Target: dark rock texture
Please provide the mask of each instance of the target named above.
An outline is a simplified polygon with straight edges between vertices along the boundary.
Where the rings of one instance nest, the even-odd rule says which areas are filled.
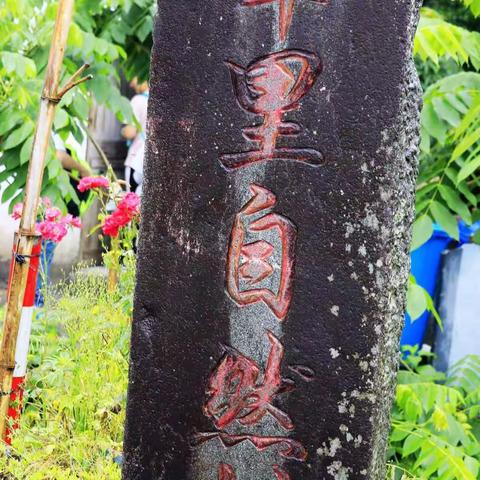
[[[419,9],[416,0],[374,2],[366,0],[307,0],[262,2],[255,0],[160,0],[153,53],[148,147],[133,331],[125,449],[124,480],[290,480],[353,479],[383,480],[386,444],[409,265],[408,249],[413,212],[419,99],[419,88],[410,53]]]

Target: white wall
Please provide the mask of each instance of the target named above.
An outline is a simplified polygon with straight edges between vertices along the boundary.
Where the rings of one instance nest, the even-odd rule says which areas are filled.
[[[18,223],[13,220],[8,214],[8,206],[4,204],[0,204],[0,261],[9,261],[13,242],[13,236]],[[0,197],[4,187],[0,184]]]

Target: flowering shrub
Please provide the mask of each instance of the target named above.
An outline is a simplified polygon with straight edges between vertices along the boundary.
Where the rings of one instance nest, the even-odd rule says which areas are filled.
[[[116,209],[112,214],[105,217],[102,226],[103,233],[111,237],[117,237],[121,228],[126,226],[135,218],[139,215],[140,198],[137,194],[130,192],[125,195],[118,204]]]
[[[108,288],[110,292],[116,291],[121,270],[120,265],[135,258],[134,245],[138,229],[137,227],[140,215],[140,197],[133,192],[125,193],[122,188],[122,182],[115,179],[111,181],[105,177],[84,177],[77,188],[82,192],[91,190],[98,199],[102,207],[98,217],[99,223],[91,232],[101,229],[104,235],[111,238],[109,242],[103,242],[104,248],[103,261],[109,272],[108,281]],[[109,173],[114,177],[113,172]],[[101,236],[102,241],[105,239]]]
[[[80,219],[69,214],[64,216],[59,208],[52,206],[50,199],[45,197],[40,200],[38,220],[36,229],[38,233],[42,235],[43,240],[50,241],[56,243],[60,243],[67,234],[70,228],[81,228],[81,223]],[[23,203],[18,203],[13,207],[12,218],[16,220],[21,219],[23,208]]]

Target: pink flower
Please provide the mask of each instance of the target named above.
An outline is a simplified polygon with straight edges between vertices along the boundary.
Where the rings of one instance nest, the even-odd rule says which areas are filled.
[[[129,224],[133,218],[139,214],[139,208],[140,198],[134,193],[129,193],[122,199],[117,208],[112,214],[106,217],[102,225],[102,229],[105,235],[113,237],[117,237],[119,233],[119,230]]]
[[[18,220],[21,219],[23,210],[23,203],[18,203],[14,205],[12,215],[11,215],[14,220]]]
[[[50,222],[52,222],[61,217],[61,210],[56,207],[49,207],[45,212],[45,219]]]
[[[70,227],[81,228],[81,220],[77,217],[73,217],[70,213],[63,217],[60,209],[52,206],[51,202],[46,196],[40,200],[40,205],[45,208],[42,220],[37,223],[36,229],[37,233],[42,235],[43,239],[57,243],[61,242],[67,234]],[[23,203],[19,203],[14,206],[12,216],[16,220],[21,219],[23,208]]]
[[[88,190],[99,188],[103,188],[108,189],[110,185],[109,180],[101,175],[97,177],[85,177],[81,179],[77,188],[80,192],[84,192]]]
[[[119,229],[120,227],[116,219],[113,214],[108,216],[104,219],[104,221],[102,226],[102,230],[105,235],[112,237],[117,237],[119,233]]]
[[[67,215],[60,219],[60,223],[62,223],[67,226],[73,226],[71,227],[81,228],[81,221],[79,217],[75,217],[70,214],[67,214]]]
[[[112,215],[120,227],[124,227],[125,226],[131,221],[133,217],[132,216],[128,211],[120,209],[118,209],[114,211]]]
[[[52,239],[55,243],[59,243],[67,234],[68,230],[66,226],[60,223],[56,223],[55,225],[54,223],[51,229],[52,233]]]
[[[133,218],[139,215],[140,198],[137,194],[130,192],[125,195],[119,203],[116,210],[110,215],[105,218],[102,227],[104,234],[113,237],[117,237],[120,229],[124,227],[131,222]]]
[[[102,226],[102,230],[106,235],[114,237],[118,236],[119,229],[124,227],[130,222],[131,218],[130,216],[121,210],[117,209],[110,215],[106,217]]]
[[[37,228],[39,232],[42,236],[44,240],[48,240],[58,244],[67,234],[68,230],[66,225],[62,223],[58,223],[50,221],[44,221],[39,223]]]
[[[60,221],[62,223],[68,226],[71,225],[72,222],[74,217],[70,214],[67,214],[67,215],[61,218]]]
[[[137,194],[133,192],[129,192],[121,200],[118,205],[118,209],[122,211],[127,212],[131,217],[135,216],[139,214],[140,198]]]

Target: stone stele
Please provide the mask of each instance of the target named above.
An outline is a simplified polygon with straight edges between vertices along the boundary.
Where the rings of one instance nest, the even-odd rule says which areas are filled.
[[[348,479],[384,480],[385,456],[409,266],[409,240],[413,212],[418,132],[419,87],[412,60],[412,45],[419,5],[413,0],[160,0],[153,49],[148,141],[134,317],[123,476],[125,480],[289,480]]]

